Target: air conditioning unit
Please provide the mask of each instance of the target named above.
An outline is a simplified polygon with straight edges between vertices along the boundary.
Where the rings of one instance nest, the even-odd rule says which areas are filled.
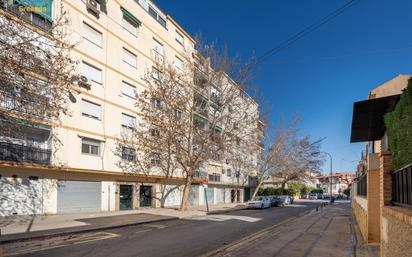
[[[91,11],[96,15],[99,15],[100,13],[100,4],[95,0],[85,0],[87,1],[86,4],[87,8]]]
[[[81,75],[79,80],[78,83],[79,86],[84,88],[88,90],[92,89],[91,88],[91,86],[87,77],[83,75]]]

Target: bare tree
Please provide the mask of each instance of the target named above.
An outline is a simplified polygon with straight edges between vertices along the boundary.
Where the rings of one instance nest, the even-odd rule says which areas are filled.
[[[23,151],[19,147],[9,148],[2,146],[0,154],[3,160],[22,162],[30,162],[39,146],[36,138],[28,143],[27,136],[33,127],[43,124],[54,126],[62,115],[68,114],[68,103],[74,87],[73,83],[79,79],[76,73],[76,62],[70,57],[70,51],[75,46],[68,42],[68,28],[70,24],[69,15],[61,5],[52,22],[34,13],[27,13],[28,8],[19,9],[19,5],[13,1],[2,0],[0,10],[0,143],[10,142],[33,150]],[[0,181],[0,200],[3,204],[0,210],[0,216],[15,214],[41,214],[43,196],[48,190],[52,190],[55,185],[55,181],[35,178],[20,178],[14,176],[10,178],[2,177]],[[40,135],[41,139],[55,146],[54,151],[59,144],[59,139],[51,134],[46,135]],[[50,154],[38,156],[45,164],[50,165]],[[38,17],[36,24],[30,21],[30,17]],[[53,129],[50,133],[54,133]]]
[[[20,118],[26,120],[25,125],[38,121],[52,121],[58,119],[60,115],[67,114],[67,107],[73,84],[79,79],[75,72],[77,63],[70,57],[70,50],[75,46],[67,42],[68,35],[67,28],[70,23],[68,15],[62,5],[52,23],[44,20],[47,27],[40,28],[26,20],[32,14],[20,13],[17,5],[9,4],[7,9],[0,9],[0,113],[2,126],[0,130],[2,136],[14,136],[21,126]]]
[[[120,159],[119,166],[125,171],[146,174],[156,174],[168,177],[182,177],[184,181],[181,206],[181,210],[186,210],[188,207],[190,187],[194,179],[207,179],[207,174],[201,172],[201,168],[207,168],[209,162],[216,162],[222,165],[229,156],[232,149],[245,140],[248,133],[254,133],[249,128],[256,126],[258,117],[257,104],[246,92],[250,77],[249,65],[241,66],[238,59],[232,59],[228,57],[227,50],[218,51],[214,45],[207,45],[199,44],[197,50],[189,51],[182,57],[178,65],[160,55],[143,78],[146,85],[144,91],[138,94],[137,109],[141,115],[129,132],[122,135],[122,139],[118,141],[116,152]],[[127,158],[123,155],[125,151],[133,152],[133,157]]]
[[[307,171],[315,171],[319,170],[323,162],[323,158],[320,152],[321,140],[312,141],[309,135],[299,135],[297,128],[300,119],[296,116],[294,116],[286,127],[280,125],[276,130],[273,138],[268,139],[268,143],[261,157],[258,169],[258,185],[253,195],[254,198],[264,181],[271,177],[274,177],[280,180],[282,192],[289,181],[299,181],[306,178],[311,172]]]

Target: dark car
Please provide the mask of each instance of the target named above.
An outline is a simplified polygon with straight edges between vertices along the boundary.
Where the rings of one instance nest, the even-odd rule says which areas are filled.
[[[284,201],[278,196],[270,196],[270,199],[271,207],[279,207],[284,206]]]

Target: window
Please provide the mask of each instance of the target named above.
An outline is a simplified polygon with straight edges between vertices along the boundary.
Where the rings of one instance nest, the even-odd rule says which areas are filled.
[[[221,178],[220,174],[214,173],[213,174],[209,174],[208,177],[209,177],[209,181],[216,182],[220,182],[220,176]]]
[[[103,40],[102,37],[103,37],[101,32],[98,31],[89,25],[87,23],[83,22],[83,38],[100,47],[102,47]]]
[[[122,60],[126,63],[136,68],[137,66],[137,56],[133,53],[125,48],[123,48]]]
[[[151,16],[156,19],[157,19],[157,13],[150,5],[148,11]]]
[[[124,81],[122,81],[121,92],[122,94],[132,98],[136,98],[136,87]]]
[[[160,131],[157,129],[151,129],[150,132],[152,137],[158,137],[156,138],[160,137]]]
[[[96,119],[100,119],[101,117],[101,105],[94,103],[84,99],[82,99],[82,104],[81,109],[82,111],[82,115],[92,118]]]
[[[158,109],[162,108],[161,107],[161,101],[158,99],[152,99],[152,107]]]
[[[156,153],[152,153],[151,156],[151,160],[150,158],[151,165],[155,166],[159,166],[160,164],[160,154]]]
[[[125,160],[130,161],[134,161],[136,157],[136,150],[132,148],[126,147],[122,147],[122,159]]]
[[[82,138],[82,145],[81,150],[83,154],[87,154],[97,156],[101,155],[100,154],[100,146],[101,142],[100,141],[86,138]]]
[[[132,35],[137,36],[138,32],[138,27],[139,25],[137,24],[125,15],[123,15],[123,19],[122,20],[121,25],[124,29],[132,34]]]
[[[176,93],[183,95],[185,93],[183,85],[179,83],[176,83],[175,89]]]
[[[164,27],[166,27],[166,19],[160,15],[159,14],[157,10],[155,10],[155,8],[153,6],[149,5],[147,10],[150,15],[156,20]]]
[[[176,55],[175,60],[175,66],[178,70],[183,71],[183,60],[182,60],[178,57]]]
[[[136,123],[136,118],[132,116],[122,113],[121,124],[124,127],[131,129],[133,129],[133,128]]]
[[[231,169],[227,169],[227,176],[230,177],[231,177],[232,173]]]
[[[184,38],[182,34],[178,31],[176,29],[176,34],[175,38],[178,43],[182,45],[184,45]]]
[[[90,64],[86,63],[87,62],[82,62],[82,75],[86,76],[89,79],[97,83],[102,84],[102,70],[95,67]]]
[[[162,78],[162,72],[157,69],[158,68],[152,67],[152,77],[157,80],[161,80]]]
[[[178,110],[175,110],[175,116],[176,120],[181,120],[182,118],[182,111]]]
[[[164,48],[163,44],[162,44],[158,41],[155,39],[153,39],[154,43],[153,50],[155,54],[155,58],[158,59],[155,61],[161,61],[163,60],[164,52]]]

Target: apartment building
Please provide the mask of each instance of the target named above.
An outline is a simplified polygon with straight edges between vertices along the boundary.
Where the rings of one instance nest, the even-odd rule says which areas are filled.
[[[327,175],[323,176],[319,176],[318,178],[320,186],[323,190],[324,194],[330,194],[332,191],[332,195],[335,196],[339,195],[343,195],[344,190],[348,188],[352,183],[355,177],[355,173],[345,172],[336,172],[336,173],[332,175],[332,177]],[[332,183],[329,182],[332,180]]]
[[[106,1],[102,0],[50,0],[51,12],[48,16],[31,13],[26,18],[39,29],[50,27],[57,7],[62,3],[67,10],[71,21],[69,41],[77,44],[71,54],[79,63],[78,71],[82,75],[80,85],[74,85],[79,93],[73,96],[69,108],[70,115],[64,116],[58,124],[40,123],[35,126],[24,128],[26,135],[24,142],[0,142],[0,170],[2,189],[1,193],[7,195],[1,205],[0,215],[49,214],[79,212],[112,211],[150,207],[160,207],[159,196],[164,188],[175,188],[164,200],[164,206],[177,206],[181,202],[183,178],[133,173],[124,173],[117,165],[118,160],[114,153],[116,138],[139,118],[135,108],[135,92],[139,93],[146,87],[142,78],[152,67],[156,59],[166,59],[179,65],[188,49],[194,49],[195,41],[174,19],[149,0]],[[239,175],[232,172],[230,164],[212,163],[199,172],[193,183],[190,194],[190,204],[195,205],[204,205],[206,194],[210,204],[243,201],[243,197],[245,184],[238,184]],[[5,1],[0,11],[5,12],[17,12],[19,6],[28,5],[30,1]],[[51,143],[51,137],[57,137],[61,143],[58,147]],[[204,89],[212,102],[214,94],[212,89]],[[27,147],[28,141],[35,142],[36,147]],[[208,184],[206,191],[203,184],[206,180]]]

